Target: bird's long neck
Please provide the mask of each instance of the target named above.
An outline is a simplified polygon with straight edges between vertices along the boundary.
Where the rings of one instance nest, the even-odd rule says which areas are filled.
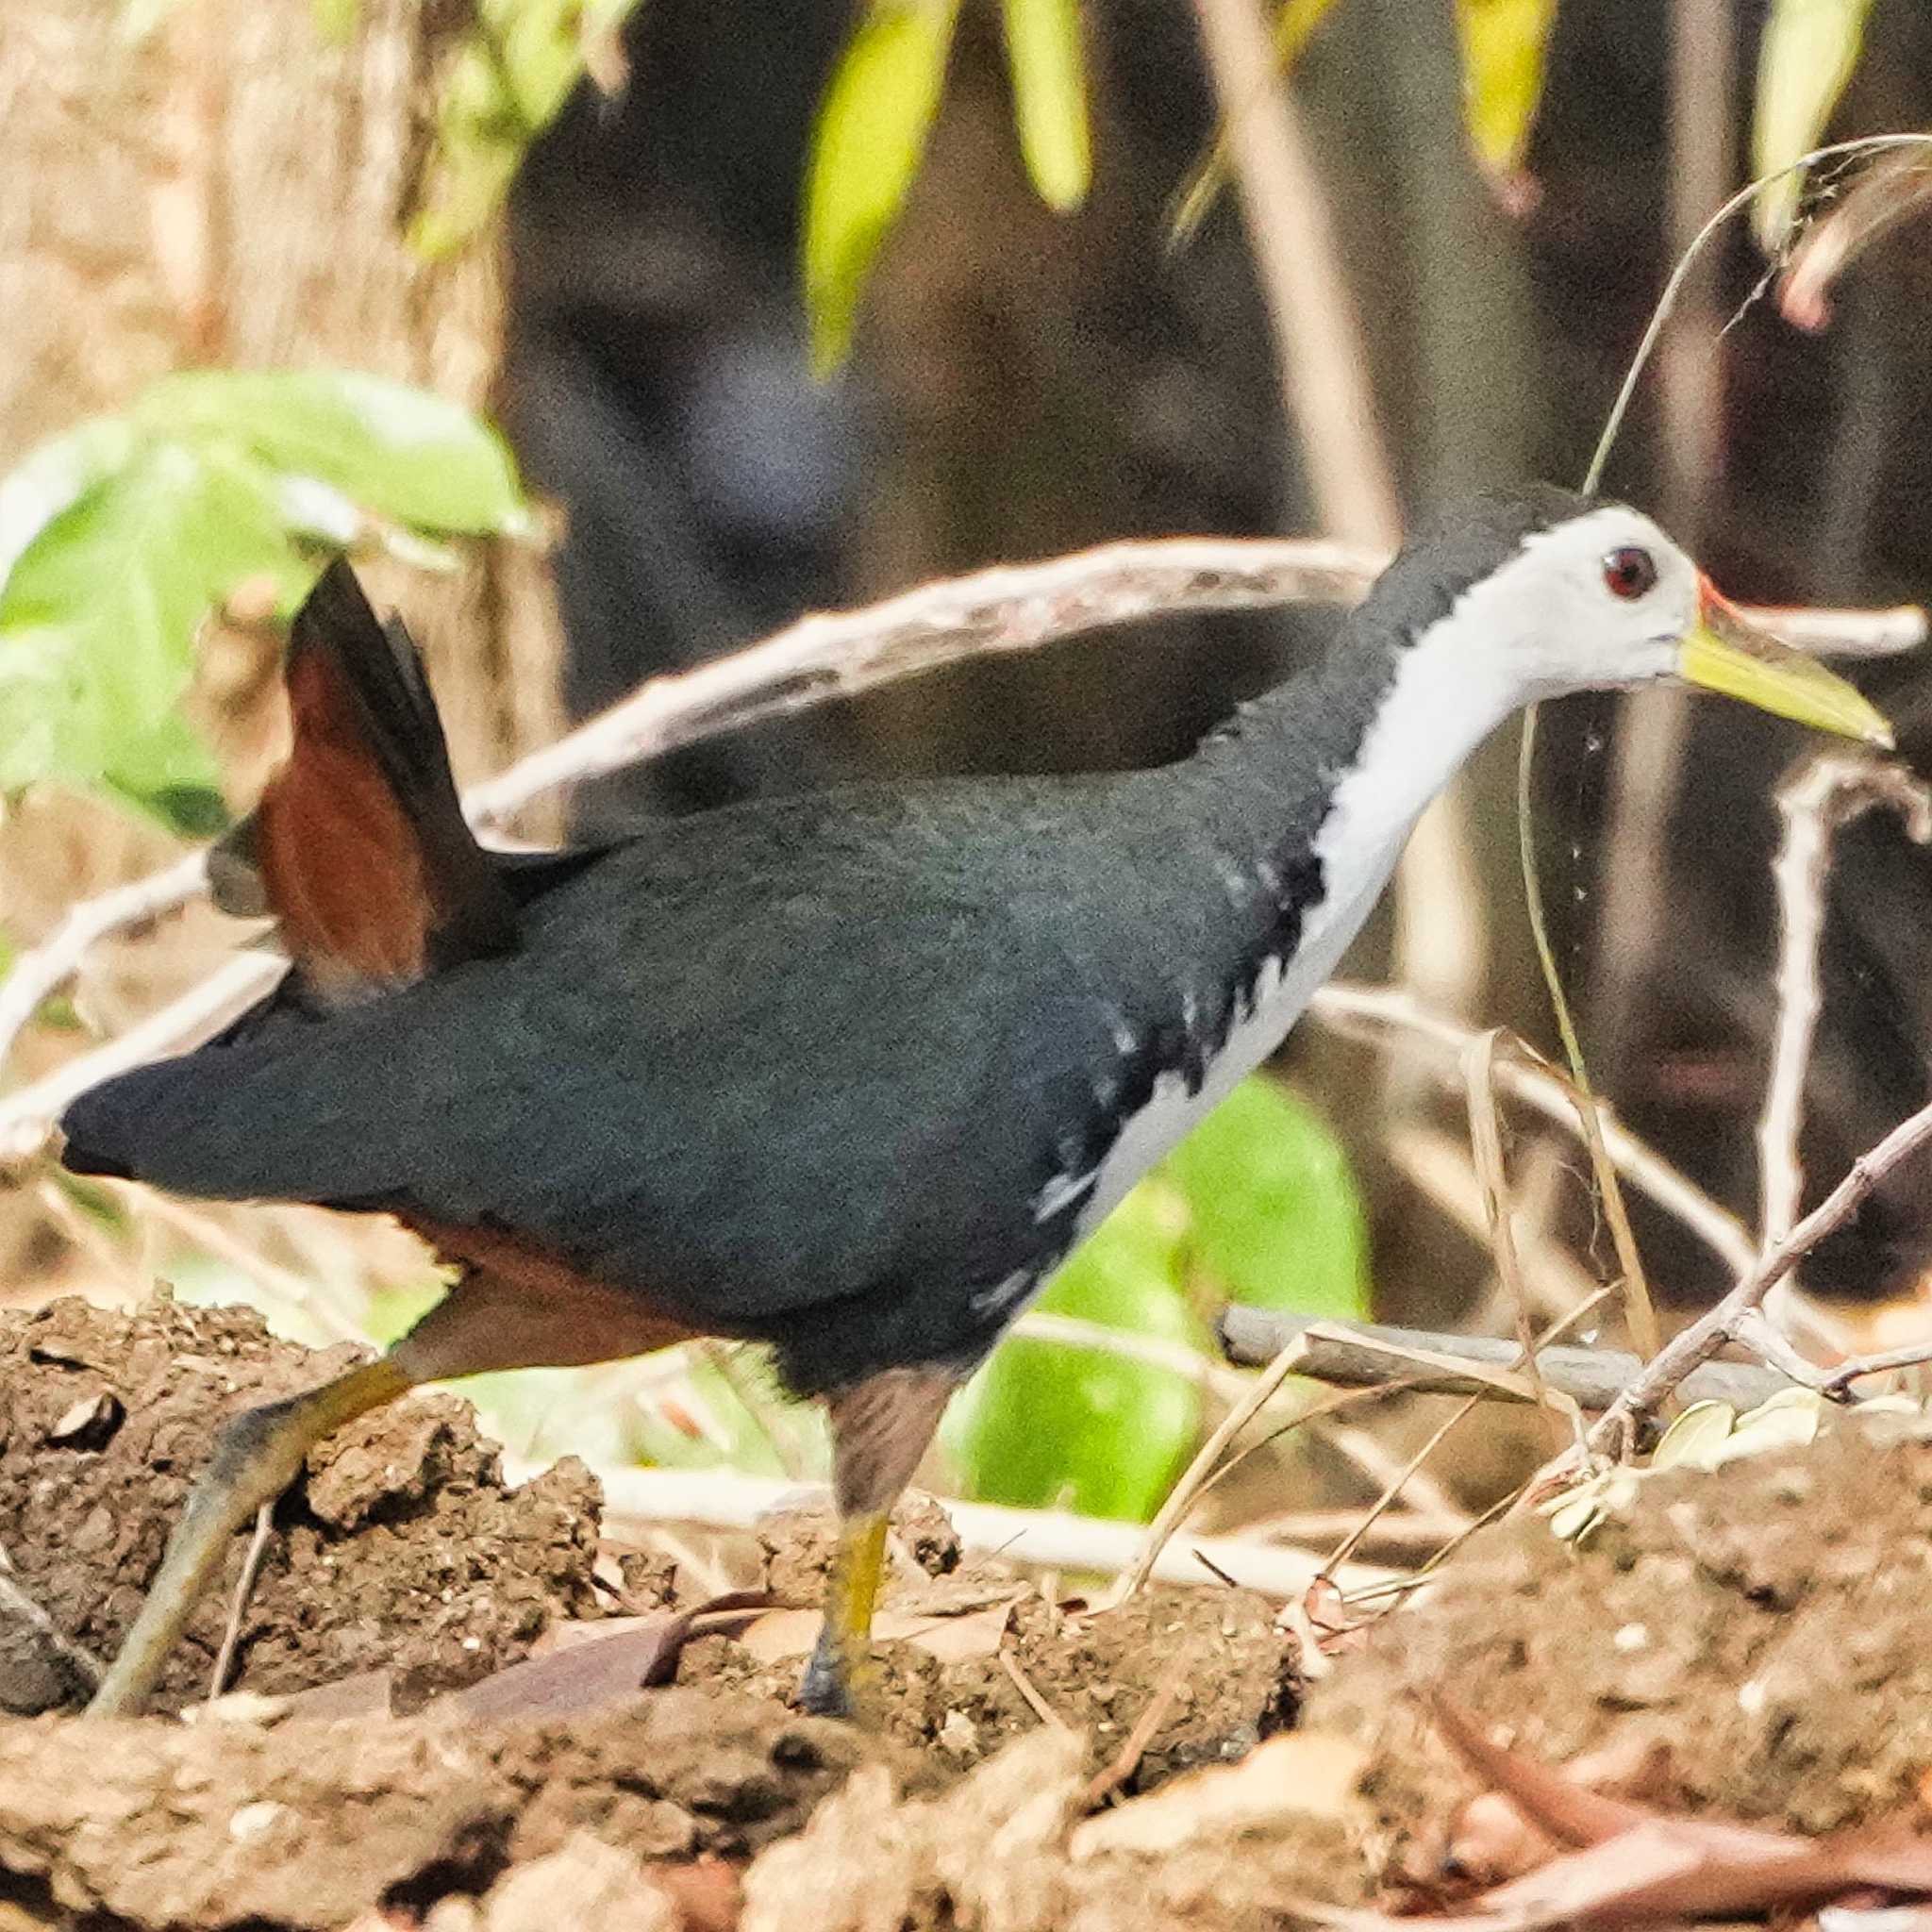
[[[1490,654],[1457,650],[1455,638],[1439,633],[1418,645],[1381,621],[1373,607],[1363,608],[1319,663],[1244,708],[1231,726],[1203,747],[1193,762],[1224,832],[1260,864],[1323,868],[1325,878],[1303,877],[1303,891],[1335,903],[1378,892],[1417,817],[1520,699],[1493,671]]]
[[[1135,868],[1114,874],[1134,914],[1108,935],[1116,950],[1141,948],[1141,1003],[1125,1039],[1161,1041],[1154,1097],[1124,1130],[1079,1210],[1079,1232],[1097,1224],[1138,1177],[1279,1044],[1354,937],[1384,887],[1417,815],[1515,702],[1447,658],[1357,619],[1324,661],[1252,704],[1187,762],[1128,781],[1141,811],[1126,834],[1113,819],[1108,850],[1129,841]]]

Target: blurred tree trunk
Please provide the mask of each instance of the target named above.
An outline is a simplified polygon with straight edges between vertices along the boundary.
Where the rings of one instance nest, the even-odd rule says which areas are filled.
[[[85,415],[123,408],[146,382],[176,367],[339,364],[417,382],[474,408],[490,402],[499,362],[506,309],[500,245],[488,238],[452,262],[429,265],[405,243],[430,143],[435,77],[468,22],[469,7],[361,0],[351,37],[334,44],[320,32],[310,0],[175,0],[149,38],[130,45],[116,0],[9,0],[0,18],[0,117],[10,144],[0,205],[0,314],[7,316],[8,354],[0,359],[0,467]],[[558,643],[541,557],[507,542],[479,552],[447,583],[375,574],[377,592],[403,601],[428,654],[460,775],[478,776],[557,732]]]

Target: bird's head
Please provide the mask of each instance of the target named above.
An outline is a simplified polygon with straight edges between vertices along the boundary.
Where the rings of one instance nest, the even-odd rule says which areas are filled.
[[[1672,678],[1725,694],[1818,728],[1890,747],[1890,724],[1849,684],[1745,619],[1653,519],[1622,504],[1542,489],[1479,499],[1459,508],[1407,547],[1376,591],[1398,603],[1433,583],[1437,608],[1417,610],[1405,627],[1421,648],[1457,650],[1467,672],[1480,668],[1497,681],[1507,705],[1587,689],[1627,689]]]

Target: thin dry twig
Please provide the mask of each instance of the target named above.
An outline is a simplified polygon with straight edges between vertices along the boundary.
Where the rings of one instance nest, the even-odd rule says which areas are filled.
[[[1114,1757],[1091,1778],[1077,1802],[1078,1814],[1091,1812],[1127,1784],[1172,1707],[1188,1672],[1200,1659],[1192,1650],[1184,1648],[1176,1652]]]
[[[1899,763],[1855,753],[1833,751],[1808,758],[1775,794],[1784,832],[1773,870],[1780,914],[1780,943],[1775,981],[1777,1022],[1766,1091],[1757,1131],[1760,1178],[1760,1241],[1767,1249],[1785,1237],[1799,1217],[1804,1174],[1799,1154],[1806,1076],[1823,1000],[1819,963],[1833,845],[1837,833],[1870,809],[1885,805],[1898,813],[1914,843],[1932,842],[1932,789]]]
[[[41,1005],[67,983],[88,953],[105,938],[140,927],[196,899],[207,888],[206,852],[199,849],[161,871],[74,905],[46,941],[19,957],[0,986],[0,1060],[4,1058]]]
[[[1932,1140],[1932,1103],[1907,1118],[1856,1161],[1828,1195],[1766,1252],[1718,1303],[1677,1335],[1635,1377],[1591,1429],[1587,1445],[1596,1453],[1627,1437],[1635,1422],[1649,1415],[1683,1383],[1690,1371],[1708,1361],[1718,1349],[1738,1339],[1741,1318],[1761,1307],[1766,1296],[1821,1241],[1846,1223],[1875,1187]]]
[[[1832,1366],[1823,1376],[1819,1385],[1824,1392],[1836,1394],[1848,1390],[1852,1383],[1872,1375],[1917,1367],[1932,1360],[1932,1337],[1895,1349],[1848,1358]]]
[[[1010,1651],[1003,1646],[995,1653],[998,1662],[1024,1700],[1041,1723],[1051,1729],[1065,1733],[1069,1728],[1067,1723],[1031,1681]]]
[[[219,1651],[211,1672],[208,1697],[210,1702],[225,1694],[234,1665],[247,1607],[265,1557],[273,1528],[274,1503],[266,1502],[258,1507],[251,1539],[243,1558]]]
[[[1384,551],[1321,541],[1176,538],[1119,541],[1040,563],[1001,566],[925,585],[857,611],[811,614],[747,649],[688,672],[651,679],[603,714],[465,795],[466,809],[484,826],[507,819],[545,791],[646,759],[708,736],[986,653],[1024,651],[1131,622],[1183,614],[1355,601],[1387,560]],[[24,1162],[43,1149],[58,1116],[77,1093],[113,1074],[206,1038],[263,995],[285,967],[273,953],[248,950],[132,1029],[0,1101],[0,1164]],[[188,901],[205,887],[205,856],[196,853],[156,874],[75,906],[54,935],[21,958],[0,988],[0,1060],[40,1005],[72,977],[92,945]],[[1908,606],[1889,611],[1768,612],[1790,634],[1805,626],[1810,646],[1856,656],[1890,655],[1916,647],[1926,636],[1925,612]]]
[[[0,1549],[0,1612],[28,1625],[54,1655],[90,1690],[97,1689],[107,1673],[104,1664],[91,1652],[64,1634],[48,1612],[19,1584],[4,1549]]]
[[[1386,551],[1315,540],[1174,539],[1119,541],[1041,562],[999,566],[932,583],[854,611],[810,614],[757,644],[690,671],[651,678],[608,710],[466,794],[465,807],[478,825],[499,824],[550,790],[656,757],[699,739],[937,668],[967,656],[1027,651],[1073,637],[1154,617],[1357,600],[1387,560]],[[155,874],[76,905],[49,938],[20,958],[0,988],[0,1058],[4,1058],[42,1002],[65,985],[93,944],[190,902],[207,889],[205,854],[197,852]]]
[[[1533,1403],[1536,1391],[1524,1375],[1495,1374],[1520,1360],[1519,1343],[1487,1336],[1440,1333],[1303,1317],[1257,1307],[1232,1305],[1220,1317],[1221,1338],[1230,1360],[1246,1365],[1265,1364],[1298,1337],[1308,1350],[1298,1374],[1338,1388],[1367,1391],[1399,1385],[1408,1392],[1458,1396],[1478,1393],[1507,1402]],[[1548,1391],[1591,1412],[1608,1408],[1637,1375],[1641,1360],[1629,1352],[1593,1347],[1540,1347],[1538,1364]],[[1685,1400],[1713,1400],[1749,1408],[1790,1386],[1790,1377],[1749,1363],[1707,1362],[1685,1381]]]

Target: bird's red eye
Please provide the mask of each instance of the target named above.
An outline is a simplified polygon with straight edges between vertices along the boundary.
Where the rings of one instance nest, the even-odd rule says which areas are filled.
[[[1656,585],[1657,575],[1655,562],[1648,549],[1634,545],[1620,547],[1607,554],[1602,562],[1603,576],[1606,587],[1613,595],[1625,600],[1633,600],[1643,595]]]

